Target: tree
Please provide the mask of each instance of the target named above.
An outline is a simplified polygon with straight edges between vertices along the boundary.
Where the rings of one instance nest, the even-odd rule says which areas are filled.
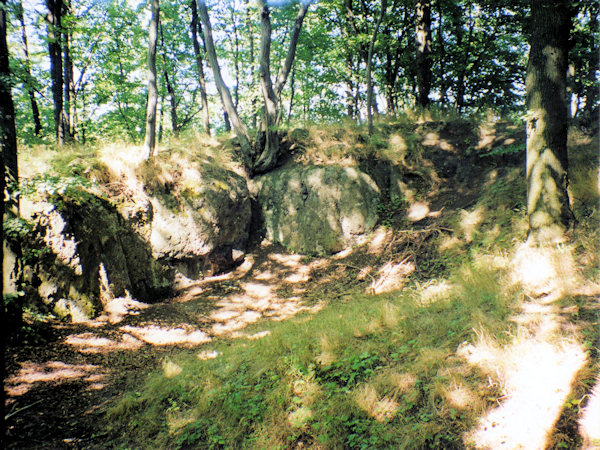
[[[381,5],[381,11],[374,29],[370,43],[368,52],[367,63],[367,104],[368,132],[369,134],[373,134],[373,119],[372,115],[373,95],[373,88],[371,71],[373,60],[373,56],[374,48],[380,26],[387,9],[387,0],[382,0]]]
[[[238,114],[234,104],[229,90],[222,77],[212,34],[212,27],[209,18],[205,0],[198,0],[198,11],[203,28],[204,40],[208,60],[214,75],[215,83],[221,99],[225,112],[230,119],[242,150],[242,154],[247,167],[251,167],[252,148],[247,130],[243,124]]]
[[[259,64],[260,83],[263,100],[263,111],[261,129],[258,139],[252,145],[246,128],[241,120],[232,98],[231,94],[222,77],[216,53],[211,26],[205,1],[199,0],[198,5],[198,10],[204,33],[204,39],[207,55],[224,108],[231,121],[241,147],[246,166],[250,174],[263,173],[271,169],[277,164],[280,153],[279,139],[276,128],[281,118],[279,101],[294,61],[298,41],[303,21],[312,1],[302,1],[292,29],[287,53],[275,82],[271,79],[271,61],[270,57],[271,41],[271,29],[270,10],[265,1],[260,0],[261,34]]]
[[[38,137],[42,129],[39,110],[33,86],[33,78],[31,72],[31,66],[25,22],[22,1],[19,1],[16,5],[16,14],[21,26],[21,36],[23,47],[23,53],[25,58],[24,65],[26,78],[25,85],[30,101],[32,116],[34,123],[34,135]]]
[[[417,105],[423,108],[427,107],[429,103],[429,94],[431,86],[431,0],[418,0],[416,7],[416,33],[417,55],[416,54],[417,89],[418,93],[417,98]]]
[[[149,28],[149,36],[147,68],[148,84],[147,110],[146,119],[146,127],[144,147],[144,153],[147,158],[152,157],[155,151],[156,131],[156,115],[158,98],[157,89],[156,51],[157,47],[159,20],[160,9],[159,0],[152,0],[151,7],[151,18]]]
[[[198,76],[199,86],[203,116],[203,120],[204,132],[209,135],[211,134],[210,127],[210,116],[208,108],[208,99],[206,90],[206,86],[204,70],[204,63],[198,39],[198,35],[202,35],[202,30],[198,18],[196,0],[190,0],[190,7],[192,15],[191,18],[190,28]]]
[[[564,234],[574,221],[567,190],[568,182],[567,135],[568,127],[568,104],[566,94],[569,42],[572,12],[569,0],[531,0],[531,12],[530,49],[526,83],[527,95],[527,210],[529,222],[529,240],[539,243],[557,242],[564,239]]]
[[[12,81],[9,63],[9,52],[6,39],[7,21],[7,0],[0,0],[0,148],[3,160],[6,170],[5,176],[9,182],[14,182],[18,181],[18,177],[17,140],[15,122],[15,111],[12,96]],[[12,206],[18,214],[18,202],[14,202],[11,198],[11,208]],[[4,189],[0,192],[4,198]]]
[[[61,36],[62,32],[63,0],[46,0],[46,4],[48,9],[47,21],[48,37],[48,45],[50,61],[50,70],[52,82],[52,92],[54,108],[54,115],[55,137],[58,145],[61,146],[65,143],[65,126],[64,115],[63,92],[63,72],[62,49],[62,41]]]
[[[261,127],[262,134],[261,141],[257,143],[260,149],[257,153],[257,157],[253,162],[253,172],[264,173],[271,169],[276,165],[279,158],[280,146],[279,137],[276,129],[281,119],[280,100],[282,91],[287,81],[295,56],[298,41],[303,21],[311,2],[306,0],[302,2],[291,33],[287,55],[274,84],[271,78],[270,50],[271,46],[271,25],[269,8],[265,0],[260,0],[261,32],[259,65],[260,83],[264,104],[264,109]]]

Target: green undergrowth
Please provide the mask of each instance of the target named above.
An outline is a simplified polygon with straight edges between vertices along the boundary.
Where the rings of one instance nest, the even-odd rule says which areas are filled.
[[[129,393],[109,411],[108,418],[120,446],[144,446],[149,442],[158,447],[179,448],[288,448],[305,445],[329,448],[394,448],[453,447],[461,445],[461,435],[487,406],[501,395],[477,370],[455,355],[457,347],[479,329],[501,338],[506,328],[505,320],[516,300],[516,292],[502,288],[504,272],[475,264],[465,264],[455,269],[449,283],[415,285],[400,292],[378,296],[356,295],[348,300],[333,303],[314,316],[303,316],[289,322],[262,324],[271,334],[257,341],[236,340],[220,342],[209,349],[219,355],[214,359],[202,360],[195,353],[185,352],[171,358],[137,390]]]

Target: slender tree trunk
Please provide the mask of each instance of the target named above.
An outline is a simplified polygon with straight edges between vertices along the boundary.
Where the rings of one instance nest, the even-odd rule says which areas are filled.
[[[259,154],[253,165],[253,172],[258,173],[264,173],[276,166],[279,156],[280,142],[277,130],[279,115],[279,104],[282,91],[286,83],[294,61],[298,41],[303,21],[311,2],[307,1],[301,3],[290,37],[290,42],[285,60],[274,84],[271,79],[270,60],[271,30],[270,14],[269,9],[265,0],[260,0],[261,34],[259,65],[260,83],[264,104],[263,122],[261,126],[262,130],[262,136]]]
[[[198,35],[202,35],[202,30],[198,18],[196,0],[191,0],[190,5],[192,14],[191,27],[192,40],[199,80],[199,85],[201,100],[201,104],[203,112],[203,124],[204,130],[207,135],[211,135],[210,126],[210,115],[208,103],[208,98],[206,90],[206,86],[203,59],[198,39]]]
[[[527,208],[529,223],[529,240],[536,243],[561,242],[566,231],[576,220],[571,209],[567,190],[568,182],[567,134],[568,130],[568,105],[566,90],[571,12],[569,0],[531,0],[531,25],[530,50],[526,81],[527,97]]]
[[[63,55],[64,103],[64,114],[65,138],[68,140],[72,140],[75,134],[74,115],[72,100],[74,99],[73,70],[73,66],[70,51],[70,40],[71,34],[69,29],[63,27],[62,44]],[[62,17],[64,18],[70,11],[70,0],[67,0],[63,5],[63,10]]]
[[[157,135],[157,140],[160,144],[162,142],[163,134],[163,126],[164,104],[164,97],[162,94],[157,105],[158,110]]]
[[[157,92],[156,59],[156,52],[158,35],[159,19],[160,11],[159,0],[152,0],[151,5],[151,19],[149,29],[148,64],[147,77],[148,75],[148,89],[146,122],[146,126],[144,148],[144,153],[147,158],[151,157],[155,154],[156,136],[156,117],[158,96]]]
[[[437,34],[438,40],[438,46],[439,48],[438,53],[440,70],[439,72],[440,94],[440,106],[444,109],[447,99],[447,85],[445,76],[446,74],[445,63],[446,65],[446,55],[444,43],[443,28],[443,16],[442,3],[438,1],[438,7],[439,21]]]
[[[31,64],[29,54],[28,43],[25,23],[23,6],[20,0],[16,8],[18,19],[21,25],[22,32],[21,36],[23,47],[23,51],[25,58],[25,68],[27,79],[27,83],[26,87],[30,101],[34,126],[34,135],[39,136],[42,129],[39,110],[36,98],[35,97],[35,91],[31,85],[33,78],[31,74]]]
[[[63,4],[62,0],[46,0],[48,11],[47,21],[48,25],[48,42],[50,61],[50,68],[52,83],[52,90],[54,109],[55,136],[58,145],[61,146],[65,143],[65,131],[63,97],[63,71],[62,60],[61,37],[61,21],[63,10]]]
[[[0,376],[2,380],[6,380],[6,366],[5,362],[6,338],[6,330],[8,329],[5,317],[5,309],[3,304],[0,308],[0,368]],[[0,447],[7,448],[6,436],[5,401],[6,394],[3,388],[0,393]],[[0,192],[5,192],[5,172],[4,161],[0,152]],[[0,213],[4,223],[4,195],[0,195]],[[4,244],[0,248],[0,258],[4,262]],[[0,288],[4,293],[4,275],[0,279]],[[0,227],[0,240],[4,243],[3,234],[3,227]],[[5,5],[4,0],[0,4],[3,8]],[[0,21],[5,20],[0,17]]]
[[[354,72],[352,55],[348,54],[346,57],[346,96],[346,104],[347,114],[350,119],[355,119],[355,111],[354,106],[355,102],[354,95],[354,85],[353,80]]]
[[[168,64],[166,52],[166,48],[164,40],[164,36],[162,24],[159,25],[160,31],[163,63],[164,69],[163,73],[165,80],[166,87],[169,98],[170,108],[171,127],[175,137],[179,137],[179,129],[177,113],[177,104],[174,87],[169,76],[168,69]]]
[[[417,101],[417,105],[422,108],[427,108],[429,104],[429,96],[431,85],[431,0],[418,0],[416,7],[416,15],[417,19],[416,30],[416,42],[417,46],[416,65],[418,92]]]
[[[12,86],[9,62],[9,52],[6,39],[7,33],[7,0],[0,0],[0,148],[3,160],[6,167],[6,178],[10,181],[18,181],[19,172],[18,170],[17,147],[15,120],[15,111],[12,96]],[[18,212],[18,204],[11,204],[11,208],[16,207]],[[4,190],[1,191],[3,197]]]
[[[233,5],[230,5],[231,20],[234,28],[233,44],[234,54],[234,69],[235,75],[234,98],[234,104],[237,110],[239,104],[240,77],[240,71],[239,62],[240,56],[238,27],[237,22],[235,17],[235,13]]]
[[[250,9],[250,0],[246,0],[246,16],[248,33],[249,45],[249,62],[251,78],[251,88],[252,92],[251,96],[252,114],[252,129],[256,129],[257,125],[257,99],[255,93],[257,92],[253,90],[255,82],[255,74],[256,70],[255,63],[255,51],[254,34],[253,30],[251,14]]]
[[[287,121],[289,124],[292,115],[293,107],[295,92],[295,77],[296,71],[295,66],[292,70],[290,82],[290,100]]]
[[[248,133],[238,114],[232,99],[231,94],[222,77],[216,54],[216,51],[212,34],[212,28],[208,14],[205,0],[198,0],[198,12],[203,28],[205,46],[207,55],[223,105],[225,111],[228,115],[230,119],[242,150],[247,168],[251,171],[251,160],[253,153]]]
[[[381,5],[381,11],[374,29],[371,39],[368,52],[366,73],[367,83],[367,108],[368,130],[370,136],[373,132],[373,118],[372,109],[374,92],[373,94],[372,69],[374,47],[382,20],[386,13],[387,7],[387,0],[382,0]]]

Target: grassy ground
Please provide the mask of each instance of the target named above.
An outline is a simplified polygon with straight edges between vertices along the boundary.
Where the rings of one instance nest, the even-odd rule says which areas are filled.
[[[509,130],[463,123],[451,128],[442,122],[410,123],[383,123],[376,138],[366,138],[361,129],[312,128],[300,134],[303,140],[294,158],[297,162],[312,161],[358,164],[363,153],[400,164],[412,180],[402,205],[381,205],[384,225],[363,244],[329,260],[282,254],[270,247],[258,248],[250,269],[242,275],[206,283],[181,294],[180,300],[151,308],[154,319],[176,323],[206,307],[236,302],[245,291],[250,311],[270,293],[278,306],[294,301],[294,314],[275,316],[285,320],[270,320],[266,311],[246,323],[221,321],[215,329],[215,317],[229,317],[227,307],[201,326],[210,337],[202,345],[160,347],[122,388],[123,396],[100,407],[102,420],[94,423],[96,439],[86,439],[88,447],[149,448],[450,448],[508,446],[572,448],[593,444],[593,431],[582,426],[600,370],[600,246],[597,142],[575,130],[570,138],[572,194],[579,223],[567,245],[542,251],[522,246],[526,236],[524,175],[522,167],[510,163],[514,153],[521,149]],[[468,165],[469,178],[438,176],[430,151],[442,149]],[[137,353],[129,351],[118,356],[132,361]]]

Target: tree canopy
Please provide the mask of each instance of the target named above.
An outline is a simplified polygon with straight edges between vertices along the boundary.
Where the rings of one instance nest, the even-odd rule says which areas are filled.
[[[306,13],[289,73],[278,100],[278,124],[288,120],[313,121],[366,120],[369,48],[372,39],[373,112],[392,114],[425,101],[419,98],[419,80],[427,79],[428,107],[463,112],[475,112],[493,109],[501,113],[522,114],[525,97],[525,72],[528,50],[529,3],[517,0],[502,1],[442,0],[431,2],[391,0],[384,15],[379,1],[332,0],[315,2]],[[57,131],[54,107],[60,86],[53,87],[50,67],[61,62],[64,132],[79,141],[116,138],[133,142],[143,139],[147,96],[146,64],[150,17],[150,3],[123,0],[63,2],[61,20],[54,20],[47,7],[60,2],[16,1],[8,2],[8,33],[19,139],[32,142],[37,136],[51,140]],[[205,2],[210,18],[218,61],[239,117],[252,133],[259,126],[263,105],[260,84],[261,58],[261,7],[270,9],[270,62],[274,82],[287,57],[297,15],[304,2],[265,2],[233,0],[225,2]],[[186,130],[205,130],[204,108],[208,108],[211,125],[218,130],[229,129],[230,114],[224,117],[212,70],[208,67],[201,24],[195,36],[190,32],[195,4],[162,0],[157,53],[158,137]],[[574,18],[568,83],[574,117],[591,117],[598,107],[598,84],[597,1],[580,0]],[[424,55],[418,48],[425,28],[428,36],[428,52]],[[202,105],[200,85],[205,83],[208,105]],[[59,44],[63,57],[50,59]],[[197,56],[194,50],[194,37],[199,41]],[[379,32],[374,32],[381,17]]]

